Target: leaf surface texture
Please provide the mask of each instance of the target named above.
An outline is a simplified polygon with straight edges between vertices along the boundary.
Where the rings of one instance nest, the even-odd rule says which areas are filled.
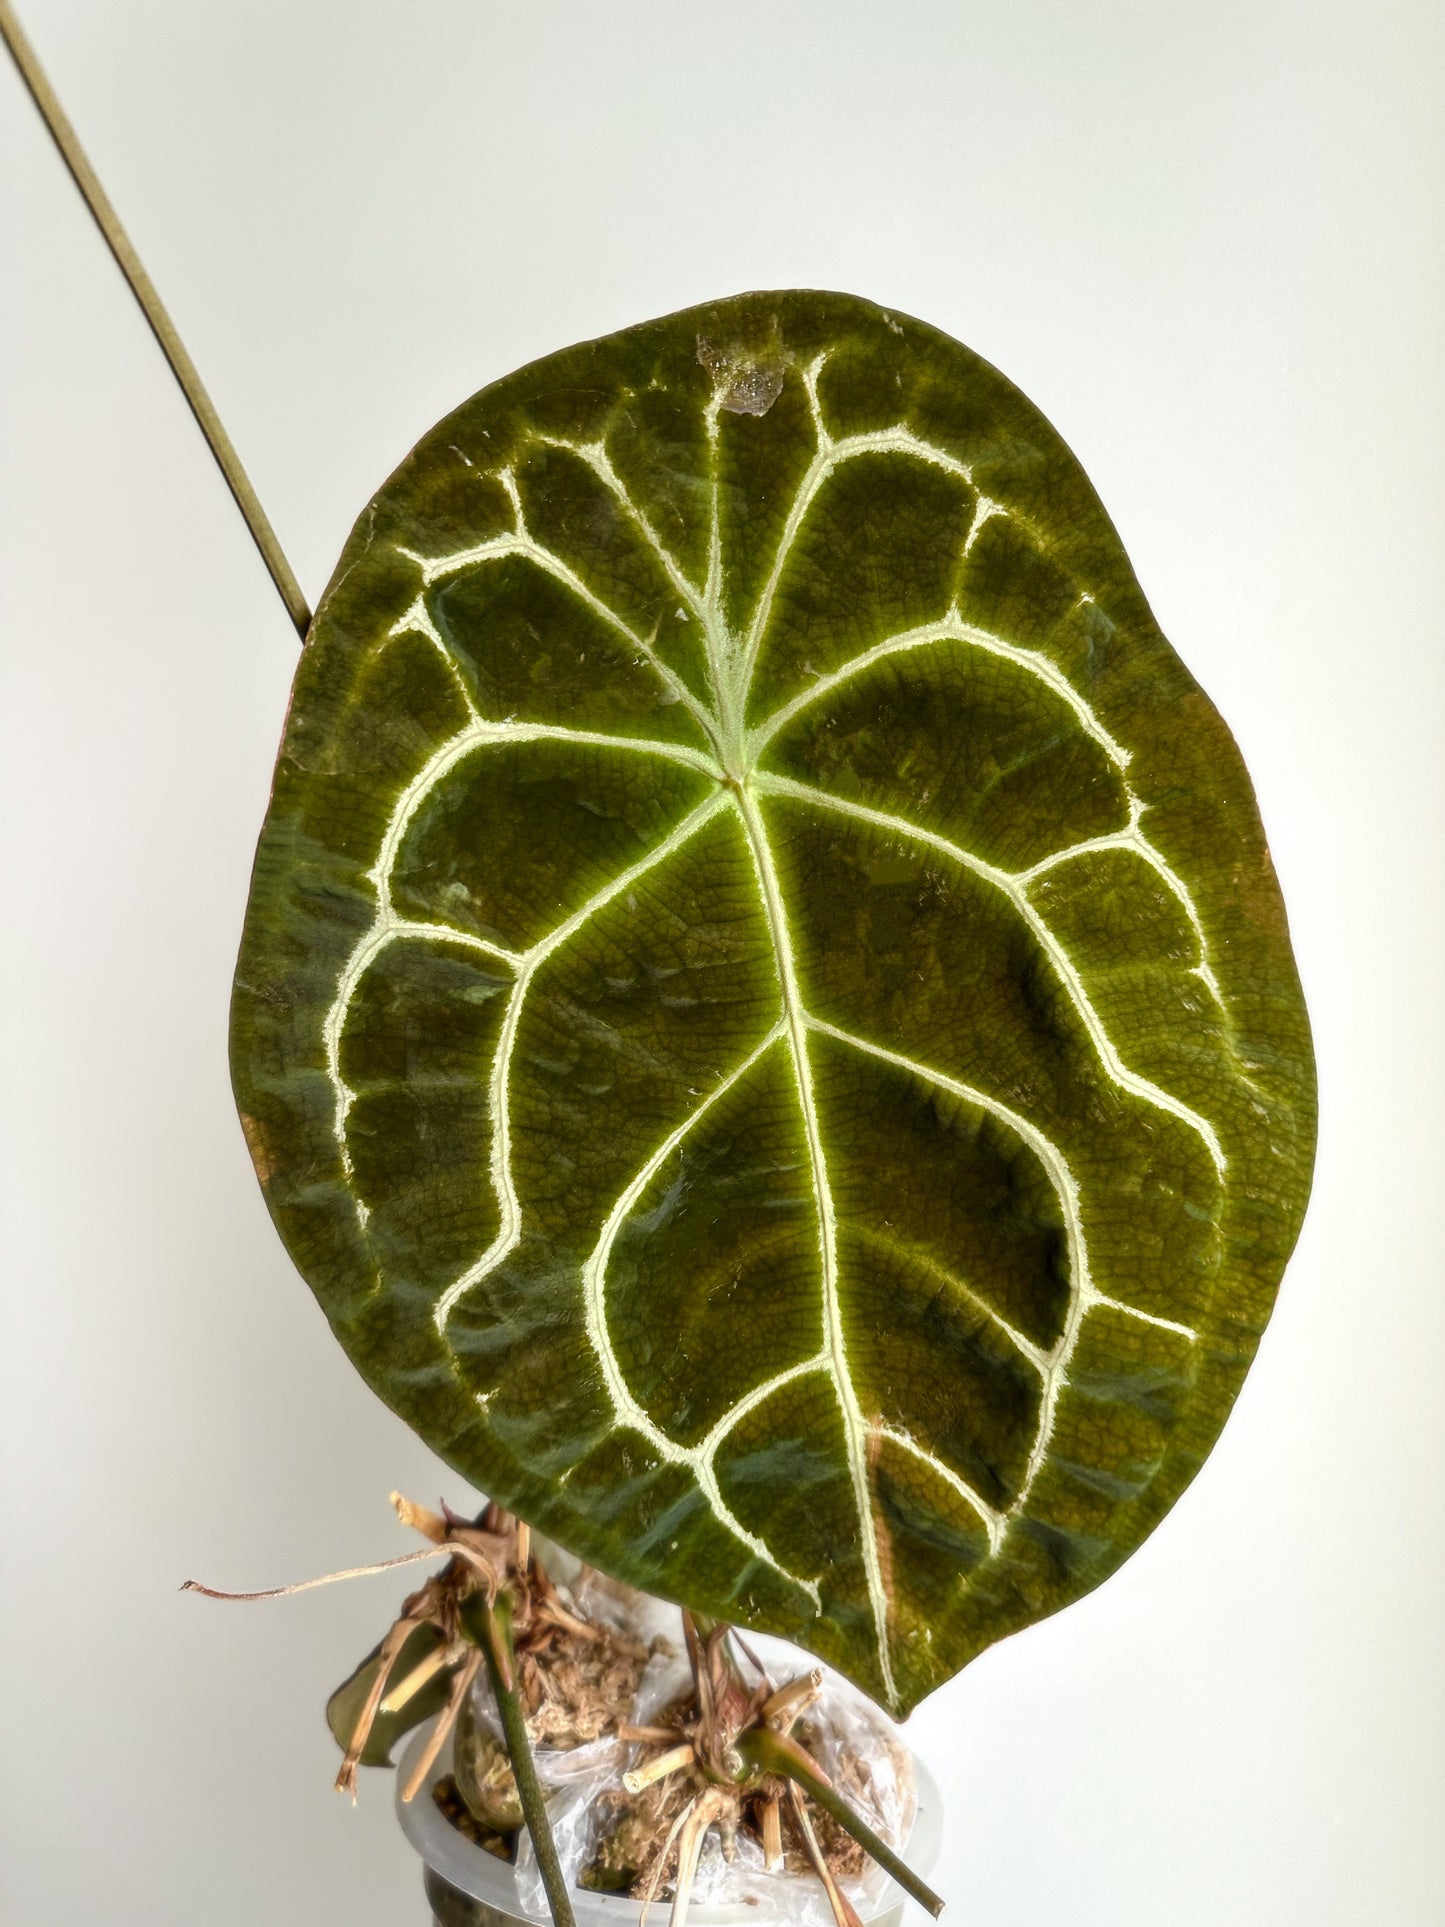
[[[1000,374],[938,331],[843,295],[749,295],[566,350],[483,390],[423,440],[361,517],[321,607],[299,671],[254,879],[232,1015],[234,1080],[255,1162],[283,1238],[365,1378],[459,1472],[579,1553],[635,1584],[801,1640],[901,1712],[995,1640],[1097,1585],[1148,1533],[1208,1453],[1253,1354],[1305,1204],[1315,1129],[1310,1044],[1281,904],[1246,773],[1226,728],[1157,629],[1106,515],[1059,436]]]

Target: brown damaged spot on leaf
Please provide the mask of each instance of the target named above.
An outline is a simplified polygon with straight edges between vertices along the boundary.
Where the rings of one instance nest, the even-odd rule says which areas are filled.
[[[263,1188],[267,1187],[276,1170],[276,1164],[266,1147],[259,1122],[252,1116],[242,1111],[240,1120],[248,1150],[259,1181]]]

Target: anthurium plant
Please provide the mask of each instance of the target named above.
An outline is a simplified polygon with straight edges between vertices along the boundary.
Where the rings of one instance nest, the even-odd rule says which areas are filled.
[[[766,1691],[741,1688],[719,1626],[778,1632],[832,1663],[898,1717],[996,1641],[1086,1594],[1138,1547],[1203,1463],[1248,1369],[1304,1211],[1315,1135],[1311,1046],[1282,905],[1248,777],[1226,726],[1158,629],[1106,512],[1060,436],[1003,375],[937,328],[851,295],[786,290],[720,300],[548,356],[485,389],[428,432],[363,510],[306,634],[251,887],[232,1010],[231,1065],[247,1141],[277,1229],[360,1373],[450,1467],[492,1497],[488,1515],[430,1529],[453,1577],[416,1596],[350,1701],[348,1770],[364,1756],[396,1662],[449,1707],[483,1663],[505,1700],[513,1625],[543,1626],[557,1596],[530,1563],[532,1526],[604,1572],[686,1607],[700,1693],[734,1709],[677,1742],[717,1789],[774,1782],[823,1796]]]
[[[1159,632],[1103,508],[1060,438],[1005,378],[938,330],[849,296],[787,291],[714,303],[552,356],[485,390],[430,432],[365,509],[318,610],[299,669],[256,867],[233,1004],[233,1075],[253,1157],[281,1235],[365,1378],[459,1473],[590,1562],[705,1613],[798,1639],[902,1714],[991,1643],[1096,1586],[1142,1540],[1201,1464],[1240,1386],[1300,1221],[1314,1123],[1309,1039],[1278,892],[1246,773],[1226,728]]]

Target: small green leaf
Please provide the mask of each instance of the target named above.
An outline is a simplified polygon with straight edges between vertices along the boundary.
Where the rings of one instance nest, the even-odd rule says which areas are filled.
[[[396,1712],[377,1711],[359,1763],[370,1766],[391,1766],[393,1747],[408,1731],[435,1715],[447,1702],[451,1675],[444,1669],[437,1672]],[[360,1716],[374,1684],[381,1647],[377,1646],[330,1696],[326,1710],[328,1724],[344,1754],[349,1747]],[[428,1623],[414,1629],[403,1645],[389,1676],[389,1689],[400,1686],[414,1670],[443,1644],[440,1631]]]
[[[997,1639],[1089,1591],[1144,1539],[1210,1450],[1253,1354],[1306,1202],[1315,1127],[1311,1049],[1281,903],[1247,776],[1226,727],[1162,637],[1088,479],[1044,419],[995,371],[938,331],[845,296],[747,295],[553,355],[484,391],[431,432],[369,505],[342,557],[302,658],[256,870],[233,1007],[233,1073],[253,1155],[281,1234],[366,1379],[463,1475],[599,1566],[713,1615],[793,1635],[902,1710]]]

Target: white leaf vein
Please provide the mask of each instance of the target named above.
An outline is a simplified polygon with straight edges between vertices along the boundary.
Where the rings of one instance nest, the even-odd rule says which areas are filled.
[[[678,674],[655,650],[655,636],[641,635],[572,568],[528,533],[514,487],[512,493],[519,526],[515,532],[458,550],[428,557],[403,547],[398,550],[417,566],[427,586],[445,577],[508,558],[522,558],[561,583],[604,624],[612,629],[650,668],[675,701],[682,702],[712,741],[716,739],[713,715]]]
[[[885,659],[948,642],[961,642],[1011,663],[1044,684],[1070,708],[1084,733],[1097,743],[1120,772],[1127,768],[1132,756],[1105,727],[1086,700],[1050,659],[1038,652],[1013,645],[975,625],[966,623],[954,608],[940,621],[924,624],[888,637],[817,679],[749,732],[749,745],[756,759],[775,735],[804,710]]]
[[[1090,1040],[1101,1067],[1115,1086],[1186,1125],[1204,1143],[1219,1178],[1223,1178],[1228,1163],[1215,1127],[1208,1118],[1124,1063],[1086,989],[1081,975],[1068,952],[1012,873],[996,868],[943,836],[895,815],[780,776],[759,774],[753,780],[759,792],[785,797],[871,825],[894,836],[921,843],[992,885],[1010,902],[1044,952]]]
[[[1199,1335],[1192,1327],[1154,1316],[1100,1291],[1092,1279],[1079,1184],[1061,1148],[1026,1116],[989,1093],[921,1061],[812,1016],[808,1028],[840,1044],[877,1059],[962,1099],[1008,1126],[1032,1150],[1049,1177],[1062,1213],[1069,1264],[1069,1296],[1060,1336],[1053,1347],[1036,1360],[1042,1381],[1039,1420],[1020,1486],[1003,1519],[1014,1519],[1023,1512],[1053,1440],[1059,1396],[1068,1382],[1068,1370],[1089,1312],[1106,1307],[1144,1323],[1173,1331],[1192,1341]],[[957,1483],[958,1475],[911,1439],[910,1448],[946,1478]],[[980,1515],[988,1522],[988,1510],[980,1506]]]

